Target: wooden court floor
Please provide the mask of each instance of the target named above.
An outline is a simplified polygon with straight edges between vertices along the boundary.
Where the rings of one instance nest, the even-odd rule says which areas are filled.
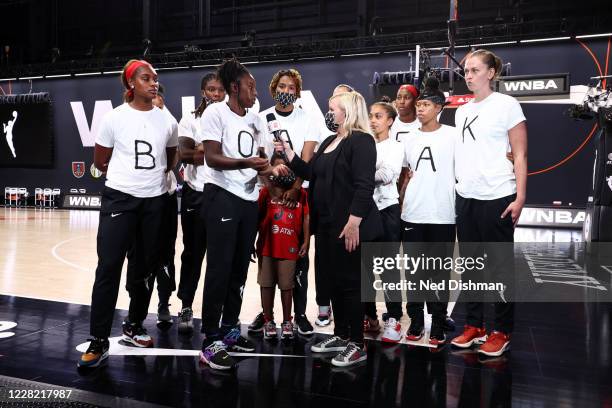
[[[88,305],[91,301],[91,292],[97,263],[96,240],[99,213],[95,211],[79,210],[49,210],[12,208],[2,207],[0,211],[0,293],[10,295]],[[244,323],[250,322],[260,311],[259,287],[256,280],[257,274],[256,264],[252,263],[249,270],[240,320]],[[309,274],[308,308],[307,313],[312,321],[318,312],[315,301],[313,259],[314,251],[311,247],[310,255],[311,259]],[[181,227],[179,223],[176,245],[175,265],[177,286],[179,279],[181,262],[180,257],[183,249]],[[128,310],[129,297],[125,287],[125,277],[126,261],[116,308]],[[194,303],[194,316],[199,317],[201,313],[202,288],[206,265],[205,259]],[[176,316],[182,304],[174,292],[170,300],[172,313]],[[154,291],[149,310],[153,313],[157,312],[158,294]],[[274,315],[282,316],[279,296]]]

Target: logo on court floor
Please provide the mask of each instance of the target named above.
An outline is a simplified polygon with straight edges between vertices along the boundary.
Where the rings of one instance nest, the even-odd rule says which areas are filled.
[[[96,179],[101,177],[102,176],[102,172],[97,169],[93,163],[90,168],[90,172],[92,176],[92,177],[96,178]]]
[[[82,178],[85,172],[85,162],[79,161],[77,162],[72,162],[72,171],[73,175],[77,178]]]

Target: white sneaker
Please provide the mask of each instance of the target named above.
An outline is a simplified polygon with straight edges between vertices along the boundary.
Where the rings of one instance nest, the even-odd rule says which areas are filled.
[[[384,332],[381,338],[382,342],[393,343],[398,343],[401,339],[401,323],[394,318],[389,318],[384,325]]]
[[[322,327],[330,325],[330,324],[332,320],[332,315],[331,308],[328,308],[328,312],[324,313],[319,312],[319,314],[315,322],[316,325]]]

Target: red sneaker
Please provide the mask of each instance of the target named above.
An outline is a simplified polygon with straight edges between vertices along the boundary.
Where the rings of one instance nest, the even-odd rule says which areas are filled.
[[[478,352],[487,356],[495,357],[500,356],[509,349],[510,341],[510,336],[498,331],[493,331],[490,335],[486,341],[478,350]]]
[[[480,344],[484,343],[487,339],[486,331],[485,328],[477,328],[469,325],[465,325],[463,333],[452,340],[451,344],[457,347],[464,348],[468,348],[475,344]]]

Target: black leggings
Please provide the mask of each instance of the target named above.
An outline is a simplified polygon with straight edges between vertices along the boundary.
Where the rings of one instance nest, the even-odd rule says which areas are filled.
[[[349,253],[345,248],[344,239],[339,239],[337,229],[320,226],[315,236],[321,271],[328,278],[332,305],[334,313],[335,323],[334,334],[359,344],[363,343],[362,321],[363,317],[363,307],[360,294],[361,288],[360,284],[361,270],[361,245],[354,251]]]
[[[104,339],[110,335],[119,289],[123,263],[129,249],[136,245],[136,251],[141,254],[142,264],[128,271],[127,279],[130,302],[128,319],[132,322],[139,323],[146,318],[152,290],[149,284],[151,277],[156,274],[160,266],[160,253],[163,229],[162,225],[167,203],[167,194],[149,198],[138,198],[105,186],[103,192],[97,238],[97,246],[98,262],[92,294],[90,326],[90,335]]]
[[[158,296],[160,303],[167,303],[173,291],[176,290],[174,260],[178,221],[178,202],[176,193],[171,195],[166,195],[166,200],[165,213],[163,216],[163,230],[161,235],[160,260],[161,263],[156,274],[150,276],[147,283],[147,286],[151,291],[157,279],[157,286]],[[133,268],[143,267],[142,250],[137,250],[140,244],[136,244],[128,251],[127,256],[128,261],[127,270],[127,277],[130,279],[139,275]],[[126,285],[127,291],[133,285],[128,279]]]
[[[422,252],[429,256],[444,258],[453,256],[453,248],[456,238],[456,228],[455,224],[422,224],[410,223],[402,221],[402,238],[405,251],[409,255],[414,252],[413,256],[419,256]],[[432,316],[432,323],[444,324],[447,315],[448,295],[448,290],[438,292],[440,301],[427,301],[427,307]],[[424,305],[424,301],[412,301],[408,298],[407,307],[407,311],[411,320],[423,321]],[[441,271],[432,271],[428,278],[435,282],[439,282],[445,279],[448,280],[448,275]],[[431,243],[431,245],[424,245],[420,243]]]
[[[204,190],[204,197],[202,213],[205,218],[208,248],[206,273],[204,283],[202,310],[202,330],[209,340],[219,336],[219,321],[221,321],[223,332],[237,323],[242,303],[242,297],[251,255],[256,238],[258,215],[258,206],[256,201],[246,201],[222,188],[212,184],[206,184]]]
[[[514,228],[510,213],[504,219],[500,216],[510,203],[516,199],[516,195],[512,195],[493,200],[487,200],[467,199],[457,195],[456,200],[457,226],[458,238],[460,242],[514,242]],[[514,321],[514,303],[508,302],[495,302],[494,307],[494,330],[508,334],[513,331]],[[476,327],[484,327],[484,302],[468,302],[466,303],[467,317],[467,324]],[[507,254],[496,254],[496,259],[504,265],[504,269],[512,269],[513,255],[511,248]],[[491,267],[487,272],[495,274],[495,267]],[[460,245],[460,249],[464,257],[464,247]],[[508,248],[501,247],[501,250],[508,251]],[[492,247],[496,249],[500,247]]]
[[[384,249],[390,252],[382,255],[386,257],[394,257],[399,253],[401,236],[400,231],[401,225],[401,220],[400,216],[401,212],[399,204],[395,204],[380,210],[384,234],[383,238],[379,241],[385,242]],[[385,292],[385,303],[388,317],[391,317],[400,320],[402,316],[402,305],[401,298],[396,300],[395,296],[392,299],[389,294]],[[364,302],[365,315],[373,319],[377,319],[376,302]],[[382,275],[384,282],[386,276],[390,282],[399,282],[399,277],[389,275],[393,272],[389,271]]]
[[[181,256],[180,281],[177,296],[182,302],[182,307],[191,307],[193,302],[201,274],[202,265],[207,246],[205,222],[201,213],[204,196],[203,192],[192,190],[186,182],[183,186],[181,200],[181,223],[183,234],[183,243],[184,249]]]

